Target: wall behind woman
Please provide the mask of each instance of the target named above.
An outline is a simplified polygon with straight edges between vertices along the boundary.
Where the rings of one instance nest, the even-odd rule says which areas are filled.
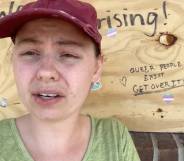
[[[98,12],[99,24],[99,30],[103,36],[102,49],[102,53],[105,57],[104,68],[101,81],[104,86],[99,91],[91,92],[89,97],[85,104],[82,112],[92,114],[101,117],[113,116],[119,118],[128,126],[130,130],[137,131],[151,131],[184,132],[184,108],[183,104],[184,92],[183,93],[184,85],[184,19],[184,2],[179,0],[170,0],[164,1],[160,0],[156,0],[152,2],[145,0],[87,0],[95,6]],[[0,110],[0,119],[19,116],[27,112],[22,105],[19,100],[13,78],[10,59],[11,53],[11,42],[7,38],[0,40],[0,99],[1,103]],[[23,0],[0,0],[0,18],[10,13],[20,9],[24,3],[29,1]]]

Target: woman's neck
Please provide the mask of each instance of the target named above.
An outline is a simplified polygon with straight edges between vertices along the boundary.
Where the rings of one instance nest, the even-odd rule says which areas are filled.
[[[19,130],[24,143],[31,153],[35,154],[37,150],[45,154],[49,152],[50,154],[55,153],[58,149],[60,153],[64,153],[70,149],[83,142],[85,148],[87,148],[87,144],[89,140],[90,136],[90,132],[91,127],[89,118],[86,116],[79,115],[78,117],[69,118],[64,120],[60,122],[45,122],[29,115],[27,115],[18,119],[17,120],[17,126]]]

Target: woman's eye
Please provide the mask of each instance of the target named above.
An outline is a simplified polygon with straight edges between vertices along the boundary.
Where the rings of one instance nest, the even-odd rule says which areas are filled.
[[[23,52],[18,55],[18,57],[22,60],[26,62],[36,62],[40,60],[41,56],[38,52],[32,51],[25,51],[27,52]]]
[[[31,51],[26,51],[28,52],[25,52],[19,55],[24,56],[39,56],[39,54],[35,52]]]
[[[60,57],[63,58],[73,58],[78,59],[79,57],[75,55],[71,54],[61,54]]]

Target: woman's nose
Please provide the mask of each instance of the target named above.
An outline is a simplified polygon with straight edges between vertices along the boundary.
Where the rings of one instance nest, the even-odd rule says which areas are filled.
[[[56,67],[55,61],[51,58],[45,58],[45,59],[41,61],[39,68],[37,72],[37,79],[39,80],[48,83],[46,82],[58,81],[59,79],[59,74],[60,76],[59,72]]]

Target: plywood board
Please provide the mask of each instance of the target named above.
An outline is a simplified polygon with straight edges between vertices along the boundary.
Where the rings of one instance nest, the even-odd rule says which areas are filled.
[[[87,0],[95,6],[98,12],[99,24],[99,30],[103,36],[102,47],[102,53],[105,58],[102,80],[103,86],[101,90],[91,93],[83,108],[83,113],[89,113],[96,116],[105,117],[111,116],[119,118],[128,126],[130,130],[137,131],[149,131],[184,132],[184,107],[183,103],[184,93],[183,91],[184,87],[184,22],[183,18],[184,14],[184,1],[178,0],[165,0],[167,1],[156,0],[152,2],[145,0]],[[9,106],[5,108],[0,108],[0,118],[17,117],[27,112],[20,102],[18,98],[11,70],[11,63],[7,54],[11,42],[7,38],[0,41],[0,53],[1,57],[0,62],[0,97],[8,98]],[[0,0],[0,17],[14,11],[27,1],[23,0],[11,1]],[[164,45],[171,41],[172,36],[164,37],[165,34],[172,34],[176,40],[171,46]]]

